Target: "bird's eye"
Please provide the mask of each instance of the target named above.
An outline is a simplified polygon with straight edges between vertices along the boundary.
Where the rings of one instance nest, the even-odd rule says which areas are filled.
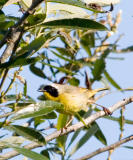
[[[48,92],[51,96],[58,97],[58,91],[55,87],[48,85],[43,88],[44,90],[44,91]]]

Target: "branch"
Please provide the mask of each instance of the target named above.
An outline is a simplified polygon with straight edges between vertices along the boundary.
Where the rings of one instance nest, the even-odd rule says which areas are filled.
[[[79,129],[84,127],[84,124],[82,122],[78,122],[78,123],[67,128],[67,130],[65,130],[62,134],[61,131],[56,131],[53,133],[45,137],[46,142],[48,142],[60,136],[73,132]],[[117,103],[110,107],[109,106],[109,110],[113,113],[113,112],[121,107],[133,102],[133,96],[128,98],[122,100],[122,101],[117,102]],[[106,115],[104,111],[100,111],[90,116],[83,121],[88,125],[91,124],[91,123],[99,118],[100,118]],[[15,151],[12,151],[8,152],[0,156],[0,158],[7,159],[11,158],[15,156],[19,155],[19,153]],[[24,148],[31,149],[39,147],[41,147],[41,145],[37,143],[34,142],[30,144],[24,146]]]
[[[4,63],[7,59],[7,58],[11,56],[13,49],[15,46],[20,36],[23,31],[24,25],[27,17],[34,12],[34,9],[44,0],[34,0],[31,6],[23,15],[17,23],[8,30],[4,38],[3,39],[0,43],[0,47],[1,47],[8,41],[9,41],[5,50],[2,55],[0,59],[0,63]]]
[[[78,159],[75,160],[84,160],[94,157],[94,156],[104,152],[107,151],[112,150],[118,147],[122,144],[127,142],[133,140],[133,135],[130,136],[125,138],[121,140],[116,142],[117,143],[112,144],[109,146],[97,149],[97,150],[89,154]]]

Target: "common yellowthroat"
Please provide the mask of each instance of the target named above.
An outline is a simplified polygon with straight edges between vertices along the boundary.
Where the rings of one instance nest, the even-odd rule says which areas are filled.
[[[87,90],[89,89],[74,86],[65,84],[61,84],[51,83],[53,84],[41,86],[38,91],[41,92],[43,92],[47,99],[60,102],[61,103],[65,106],[64,107],[62,110],[60,109],[57,110],[58,112],[71,115],[74,115],[75,113],[80,111],[83,110],[87,112],[88,109],[89,99],[93,97],[96,93],[100,91],[107,90],[107,88],[100,88],[92,90]]]

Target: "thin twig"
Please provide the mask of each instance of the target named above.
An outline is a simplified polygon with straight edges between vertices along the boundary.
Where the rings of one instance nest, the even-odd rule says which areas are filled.
[[[97,150],[87,155],[77,159],[75,160],[84,160],[89,159],[95,156],[96,155],[97,155],[106,151],[113,150],[118,147],[124,143],[128,142],[129,141],[133,140],[133,135],[130,136],[125,138],[119,141],[117,141],[117,142],[105,147],[97,149]]]
[[[84,124],[82,122],[78,122],[78,123],[67,128],[67,130],[63,131],[63,133],[60,132],[62,131],[56,131],[49,135],[45,137],[46,142],[48,142],[60,136],[65,135],[69,133],[73,132],[79,129],[84,127]],[[109,106],[109,110],[113,113],[113,112],[121,107],[133,102],[133,96],[128,98],[122,100],[122,101],[117,102],[117,103],[110,107]],[[105,113],[104,111],[100,111],[90,116],[83,121],[88,125],[90,124],[99,118],[103,117],[104,115],[105,117]],[[0,156],[0,158],[2,158],[4,160],[4,159],[8,159],[13,157],[19,155],[19,153],[15,151],[12,151],[8,152]],[[43,146],[37,143],[33,142],[34,143],[31,143],[27,145],[24,146],[24,148],[31,149]]]
[[[12,53],[14,46],[15,48],[16,43],[18,40],[20,36],[23,31],[24,25],[27,17],[31,14],[33,14],[35,8],[42,2],[44,1],[42,0],[34,0],[31,6],[23,15],[17,23],[8,30],[5,36],[1,42],[0,43],[0,47],[1,47],[8,41],[9,41],[6,48],[1,57],[0,60],[1,63],[4,63],[7,59]]]
[[[3,77],[0,84],[0,93],[1,91],[1,90],[6,79],[8,72],[9,69],[5,69]]]

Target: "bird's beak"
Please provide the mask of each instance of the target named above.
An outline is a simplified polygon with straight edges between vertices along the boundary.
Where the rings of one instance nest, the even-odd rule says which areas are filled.
[[[40,92],[44,92],[44,89],[40,88],[36,91]]]

